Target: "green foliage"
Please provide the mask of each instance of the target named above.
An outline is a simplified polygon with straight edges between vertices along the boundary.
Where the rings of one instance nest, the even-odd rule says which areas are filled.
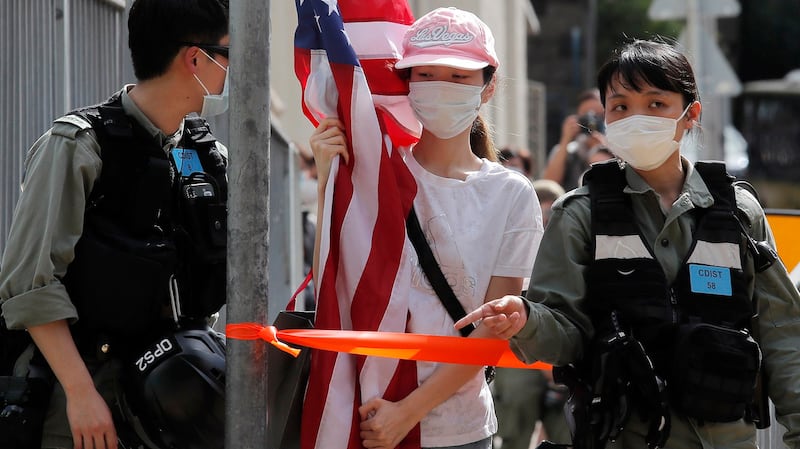
[[[647,12],[652,0],[597,0],[597,10],[598,14],[597,27],[596,60],[599,67],[605,60],[609,58],[613,51],[622,44],[634,38],[645,39],[650,39],[660,36],[670,40],[676,40],[684,26],[684,21],[653,21],[649,19]]]

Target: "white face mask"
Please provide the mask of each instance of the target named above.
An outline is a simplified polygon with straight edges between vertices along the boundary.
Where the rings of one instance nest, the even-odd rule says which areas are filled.
[[[621,159],[635,168],[646,171],[655,169],[663,164],[680,146],[674,139],[678,123],[688,111],[689,105],[677,119],[644,115],[633,115],[606,125],[606,137],[610,150]]]
[[[409,99],[412,108],[423,127],[441,139],[449,139],[469,128],[477,117],[481,103],[481,94],[484,87],[443,81],[409,82]]]
[[[228,108],[228,98],[229,76],[228,68],[223,66],[204,51],[199,50],[204,54],[213,62],[223,70],[226,72],[223,89],[220,94],[211,94],[202,81],[194,74],[195,79],[196,79],[206,93],[204,97],[200,116],[205,117],[212,117],[224,113]]]

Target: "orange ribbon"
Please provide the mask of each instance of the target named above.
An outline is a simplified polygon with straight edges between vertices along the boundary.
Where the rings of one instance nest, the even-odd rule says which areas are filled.
[[[231,338],[245,340],[255,340],[259,338],[268,342],[279,349],[290,354],[295,358],[300,354],[300,349],[293,348],[278,340],[277,333],[277,329],[273,326],[262,326],[256,323],[242,323],[240,324],[230,324],[226,326],[226,335]]]
[[[498,339],[470,338],[389,332],[300,329],[277,330],[274,326],[263,326],[256,323],[240,323],[226,325],[226,333],[229,338],[247,340],[262,339],[282,350],[296,357],[300,350],[289,347],[285,342],[316,349],[362,355],[435,362],[531,369],[550,370],[552,365],[541,362],[526,364],[520,361],[512,352],[507,341]]]

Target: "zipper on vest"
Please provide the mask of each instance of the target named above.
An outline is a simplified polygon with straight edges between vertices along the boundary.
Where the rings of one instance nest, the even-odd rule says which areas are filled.
[[[678,324],[677,300],[675,292],[673,287],[669,287],[669,297],[671,308],[672,320],[672,324]]]

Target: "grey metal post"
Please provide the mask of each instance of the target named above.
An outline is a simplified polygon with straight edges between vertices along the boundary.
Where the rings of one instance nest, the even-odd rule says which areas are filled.
[[[269,108],[270,0],[237,0],[230,3],[231,56],[230,63],[230,106],[229,185],[227,323],[249,322],[266,323],[268,300],[269,173],[270,125]],[[226,415],[226,447],[240,449],[264,448],[266,439],[267,407],[266,343],[262,341],[241,341],[229,339],[227,344]]]

